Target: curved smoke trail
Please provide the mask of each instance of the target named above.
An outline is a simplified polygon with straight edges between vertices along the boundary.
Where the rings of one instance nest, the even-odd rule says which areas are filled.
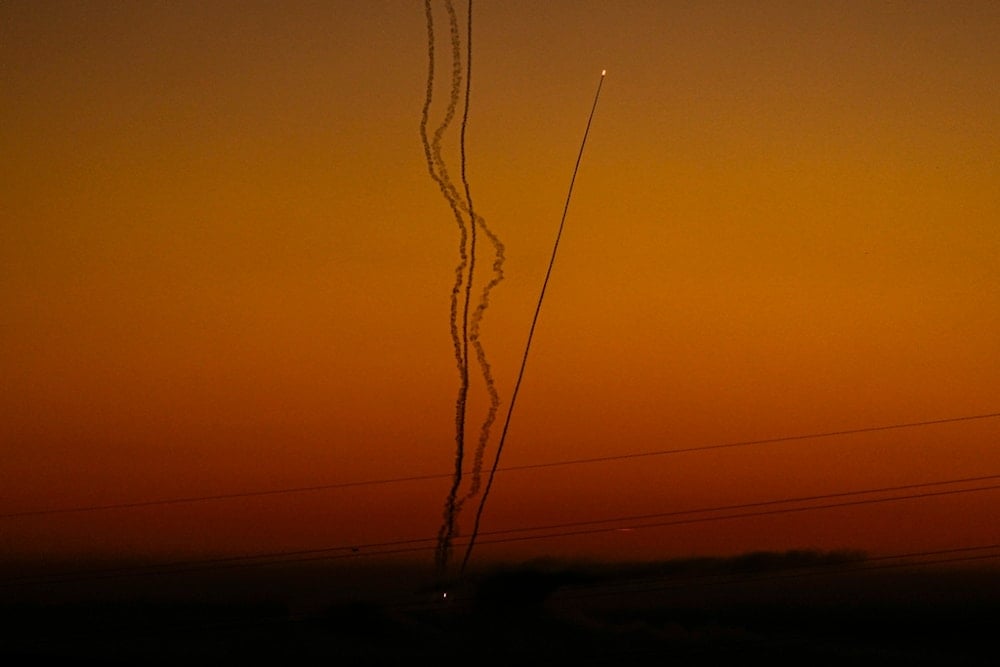
[[[450,177],[442,153],[441,142],[456,113],[462,82],[461,61],[461,44],[457,16],[451,0],[445,2],[450,27],[452,68],[450,97],[444,118],[429,140],[427,130],[433,93],[435,45],[431,0],[425,0],[429,62],[427,92],[421,120],[421,136],[430,173],[448,202],[458,224],[460,235],[460,260],[456,270],[456,280],[452,288],[450,317],[451,331],[460,378],[460,384],[456,405],[455,435],[456,451],[453,479],[444,506],[436,553],[436,566],[442,574],[447,567],[453,540],[457,534],[457,518],[465,502],[480,492],[484,454],[500,403],[490,364],[480,339],[481,322],[489,305],[490,292],[504,279],[503,265],[505,260],[504,246],[482,216],[475,214],[467,172],[466,136],[471,94],[472,36],[472,0],[468,2],[467,21],[465,95],[459,142],[461,179],[464,191],[463,199]],[[465,452],[465,428],[469,387],[469,347],[471,343],[484,381],[489,400],[486,416],[481,424],[471,472],[472,482],[465,496],[457,498],[462,483]],[[483,288],[479,301],[470,317],[477,250],[477,227],[488,238],[493,248],[492,276]],[[459,329],[459,301],[463,294],[461,325]],[[468,215],[468,227],[464,215]]]
[[[500,399],[485,350],[480,340],[480,328],[483,317],[490,304],[489,299],[490,293],[504,278],[503,265],[505,261],[505,248],[499,238],[488,226],[485,219],[475,213],[467,173],[466,138],[471,91],[472,57],[472,0],[468,0],[467,14],[466,71],[465,102],[460,137],[461,176],[465,192],[467,213],[470,221],[470,238],[469,269],[466,283],[465,304],[463,319],[463,331],[467,337],[466,342],[472,344],[488,396],[489,402],[486,415],[481,425],[476,448],[474,452],[470,487],[464,496],[454,504],[454,515],[457,520],[465,502],[478,494],[481,486],[483,460],[490,433],[498,411]],[[477,254],[477,226],[481,228],[493,247],[494,259],[492,266],[493,275],[483,288],[479,301],[469,324],[469,309],[474,278],[474,270]],[[450,545],[450,539],[457,535],[457,529],[450,534],[443,565],[446,565],[447,549]],[[468,351],[466,347],[466,359],[468,364]]]
[[[477,238],[476,229],[478,225],[490,241],[494,249],[493,275],[483,289],[480,299],[473,314],[471,323],[467,331],[468,341],[473,345],[489,399],[487,413],[481,426],[473,460],[471,485],[465,496],[457,504],[456,511],[460,512],[464,502],[478,494],[481,484],[482,463],[489,437],[499,406],[499,397],[488,359],[480,339],[480,325],[485,312],[489,305],[489,294],[503,280],[504,246],[497,236],[489,227],[484,218],[475,214],[467,175],[466,134],[471,93],[472,71],[472,0],[468,0],[466,40],[466,86],[465,103],[460,136],[461,176],[464,187],[470,224],[470,261],[466,287],[464,321],[468,321],[468,316],[477,250]]]
[[[470,326],[470,341],[473,345],[478,363],[480,367],[489,397],[489,405],[487,413],[481,426],[471,472],[472,476],[470,487],[462,503],[476,496],[479,492],[481,485],[481,476],[483,460],[490,433],[498,412],[500,401],[490,365],[480,339],[480,325],[485,312],[489,305],[489,294],[504,278],[505,246],[481,217],[474,218],[494,247],[493,277],[484,287],[480,300],[473,314]]]
[[[464,104],[459,137],[460,163],[460,174],[465,196],[465,210],[469,217],[469,263],[465,286],[463,317],[463,335],[466,368],[468,371],[468,346],[470,341],[469,326],[469,310],[472,297],[477,249],[476,217],[467,172],[466,138],[471,95],[472,51],[472,0],[468,0],[466,38],[466,70]],[[450,546],[451,539],[456,535],[457,529],[455,524],[465,499],[455,500],[459,488],[460,478],[456,477],[447,501],[451,511],[450,529],[446,537],[446,559],[441,565],[446,566],[447,550]],[[463,462],[460,457],[455,462],[458,468],[462,468]]]
[[[464,452],[464,430],[468,384],[468,338],[466,326],[461,333],[458,326],[459,300],[461,295],[468,258],[468,232],[457,191],[450,179],[441,149],[443,135],[453,120],[457,109],[461,85],[461,59],[457,17],[450,0],[446,4],[449,17],[452,47],[452,71],[450,95],[444,118],[435,130],[432,139],[428,138],[427,129],[430,105],[433,98],[435,43],[432,8],[429,0],[424,0],[428,39],[428,80],[420,127],[420,132],[429,171],[449,205],[459,228],[460,241],[459,250],[460,259],[455,271],[456,275],[451,293],[450,316],[450,327],[460,382],[456,405],[455,429],[456,455],[454,481],[445,504],[436,557],[437,566],[442,569],[446,564],[455,527],[457,511],[456,498],[461,481]]]

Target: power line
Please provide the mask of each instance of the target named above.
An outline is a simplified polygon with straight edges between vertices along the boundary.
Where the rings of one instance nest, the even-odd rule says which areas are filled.
[[[762,439],[737,441],[681,448],[654,450],[596,457],[581,458],[501,467],[496,472],[510,472],[575,465],[582,465],[698,452],[730,448],[757,446],[787,442],[836,437],[850,435],[989,419],[1000,417],[1000,411],[975,415],[830,431]],[[317,485],[160,499],[151,500],[0,513],[1,519],[139,508],[145,507],[215,501],[255,497],[317,492],[351,488],[452,478],[454,473],[430,473],[430,474],[341,482]]]
[[[452,473],[441,473],[372,480],[352,481],[319,485],[206,495],[107,504],[1,513],[0,519],[50,515],[56,514],[75,513],[137,508],[154,506],[203,502],[265,496],[315,492],[339,489],[446,478],[452,478]]]
[[[560,537],[569,537],[617,531],[626,528],[634,529],[653,528],[765,516],[843,507],[873,504],[930,497],[951,495],[1000,489],[1000,483],[976,488],[939,491],[882,498],[875,498],[800,507],[780,508],[735,514],[647,523],[628,526],[588,528],[540,535],[533,535],[490,540],[483,543],[509,542]],[[574,524],[567,524],[567,528]]]
[[[1000,479],[1000,474],[814,495],[650,514],[631,515],[536,526],[503,529],[481,533],[496,539],[482,540],[479,544],[494,544],[619,531],[623,528],[654,528],[765,516],[770,515],[952,495],[1000,489],[1000,484],[968,488],[932,491],[879,498],[870,498],[799,507],[782,507],[730,514],[627,525],[621,524],[652,519],[719,512],[864,495]],[[436,536],[367,543],[358,543],[313,549],[282,551],[194,560],[178,561],[148,565],[73,571],[0,580],[0,587],[33,583],[62,583],[129,576],[180,574],[199,571],[390,555],[435,550]],[[604,527],[598,524],[619,524]],[[542,534],[522,534],[550,531]]]
[[[910,490],[921,488],[995,480],[1000,479],[1000,474],[883,487],[860,490],[820,494],[746,503],[717,506],[687,510],[656,513],[554,524],[529,528],[518,528],[490,531],[487,535],[544,530],[626,521],[633,521],[667,517],[746,509],[793,503],[799,503],[861,495]],[[883,499],[872,499],[868,502],[900,499],[918,496],[902,496]],[[694,522],[716,520],[713,518],[702,518]],[[997,488],[987,485],[983,490]],[[949,493],[967,491],[963,489]],[[819,509],[826,506],[818,506],[814,508]],[[813,509],[811,506],[803,509]]]
[[[548,463],[528,464],[500,469],[507,471],[533,469],[566,465],[586,464],[705,451],[780,443],[813,439],[817,439],[875,432],[928,426],[1000,417],[1000,412],[977,415],[866,427],[762,439],[737,441],[716,444],[615,455],[567,460]]]

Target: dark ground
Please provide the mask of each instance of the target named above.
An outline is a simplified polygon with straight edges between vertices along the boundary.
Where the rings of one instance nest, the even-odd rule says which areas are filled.
[[[460,584],[429,586],[428,564],[331,566],[320,563],[151,574],[152,570],[110,570],[108,565],[49,566],[54,572],[91,571],[57,579],[39,574],[37,566],[8,564],[0,591],[0,663],[38,663],[43,657],[79,664],[298,664],[383,665],[437,663],[488,665],[710,665],[761,660],[772,665],[999,665],[1000,570],[888,566],[859,560],[857,555],[797,552],[786,554],[758,554],[726,559],[691,559],[639,564],[615,564],[535,562],[480,572]]]

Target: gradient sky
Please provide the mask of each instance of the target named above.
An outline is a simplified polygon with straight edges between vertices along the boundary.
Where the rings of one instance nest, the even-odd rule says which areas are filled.
[[[600,71],[608,70],[505,450],[504,465],[519,465],[1000,412],[1000,4],[993,2],[645,2],[476,0],[474,11],[472,96],[466,147],[474,204],[507,246],[506,280],[495,291],[481,331],[506,408]],[[456,373],[447,313],[458,248],[456,222],[428,174],[418,130],[428,71],[423,2],[6,2],[0,5],[0,371],[0,514],[448,472],[452,464]],[[504,473],[498,477],[485,520],[490,530],[1000,474],[1000,418],[610,463]],[[333,491],[77,514],[0,518],[0,550],[9,554],[234,554],[434,536],[448,479]],[[484,547],[483,556],[559,553],[628,558],[800,547],[861,548],[882,553],[1000,543],[1000,492],[992,491],[774,517]],[[483,389],[476,384],[470,424],[482,415]],[[443,5],[435,3],[439,37],[446,37]],[[446,146],[457,170],[455,135]]]

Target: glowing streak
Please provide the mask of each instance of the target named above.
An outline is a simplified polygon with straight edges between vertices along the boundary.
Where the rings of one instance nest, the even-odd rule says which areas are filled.
[[[599,82],[572,175],[567,196],[552,252],[529,330],[525,348],[500,437],[492,467],[476,513],[472,532],[465,552],[460,571],[464,573],[472,553],[479,531],[481,519],[498,466],[505,442],[514,406],[518,395],[538,318],[557,254],[575,182],[603,84],[604,72]]]

